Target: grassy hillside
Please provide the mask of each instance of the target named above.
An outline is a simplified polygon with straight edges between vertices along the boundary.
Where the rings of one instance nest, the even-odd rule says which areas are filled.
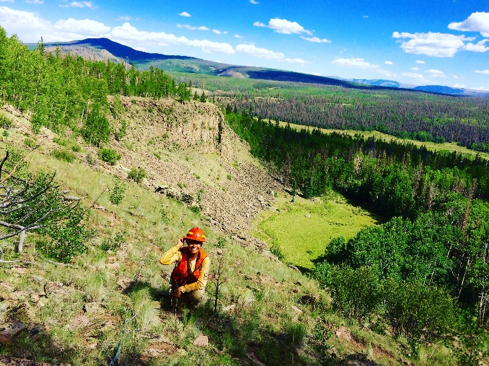
[[[19,324],[24,330],[0,345],[0,362],[12,362],[12,357],[42,362],[60,362],[74,364],[105,364],[116,355],[117,349],[121,343],[120,364],[215,365],[265,364],[269,365],[368,362],[383,364],[431,364],[435,362],[450,364],[450,351],[440,345],[422,346],[418,356],[410,358],[404,340],[362,329],[360,324],[337,316],[329,305],[329,296],[313,281],[279,261],[241,234],[234,235],[215,223],[216,218],[176,200],[154,193],[151,182],[178,178],[183,192],[203,180],[206,192],[214,187],[225,194],[230,191],[235,195],[246,194],[248,186],[258,183],[242,178],[238,172],[258,163],[247,152],[245,147],[229,132],[229,150],[233,152],[229,163],[214,151],[203,152],[202,146],[177,144],[179,137],[168,130],[166,139],[156,140],[153,129],[165,126],[154,122],[165,115],[173,124],[187,114],[190,127],[200,114],[195,112],[207,105],[191,104],[187,110],[174,103],[175,112],[156,112],[159,106],[173,104],[171,100],[152,101],[138,98],[124,102],[128,125],[127,135],[121,141],[111,140],[109,144],[123,156],[114,167],[97,159],[96,149],[66,135],[59,136],[43,128],[37,136],[31,132],[30,125],[15,108],[5,107],[2,113],[12,121],[9,129],[0,131],[2,153],[6,149],[26,152],[33,143],[41,143],[41,147],[27,156],[28,170],[57,171],[57,181],[61,188],[80,198],[88,207],[105,188],[114,189],[116,175],[121,178],[126,189],[122,202],[117,205],[110,202],[111,191],[104,193],[94,205],[88,225],[98,233],[88,244],[89,250],[69,265],[56,264],[41,257],[37,245],[47,238],[34,234],[27,236],[26,249],[21,255],[15,253],[13,241],[1,243],[7,259],[22,262],[0,265],[0,322],[5,325]],[[212,259],[212,273],[217,273],[218,261],[222,258],[225,284],[219,298],[218,311],[214,314],[212,301],[180,319],[168,311],[168,301],[162,298],[168,287],[169,268],[163,268],[157,262],[162,252],[174,244],[179,236],[193,225],[203,226],[210,241],[205,247]],[[127,179],[127,170],[136,164],[147,169],[148,178],[139,184]],[[179,178],[161,175],[166,166],[187,173]],[[209,345],[205,347],[194,346],[193,342],[201,334],[209,337]],[[60,160],[59,150],[73,153],[74,159],[70,162]],[[119,249],[104,251],[104,244],[121,244]],[[226,199],[216,197],[212,200],[219,207]],[[185,131],[184,125],[175,124],[175,131]],[[241,208],[245,214],[255,215],[253,210]],[[213,285],[209,284],[209,298],[212,299]],[[327,211],[336,217],[338,208]]]

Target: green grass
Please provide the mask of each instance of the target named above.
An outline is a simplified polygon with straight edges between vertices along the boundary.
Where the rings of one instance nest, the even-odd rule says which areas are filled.
[[[323,254],[328,243],[334,238],[342,236],[346,239],[354,237],[358,231],[366,227],[374,225],[378,222],[375,217],[367,211],[358,206],[348,203],[345,198],[337,194],[332,194],[322,198],[320,202],[315,202],[296,197],[294,203],[290,202],[290,197],[279,199],[276,207],[278,212],[265,212],[255,223],[257,227],[255,234],[270,245],[278,247],[283,256],[285,262],[304,268],[313,268],[313,260]]]

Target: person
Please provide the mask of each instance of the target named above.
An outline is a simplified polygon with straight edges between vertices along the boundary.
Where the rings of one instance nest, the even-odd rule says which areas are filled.
[[[206,240],[205,235],[202,229],[198,227],[194,227],[188,231],[187,235],[179,238],[177,245],[165,252],[160,259],[161,265],[169,265],[176,263],[170,278],[172,296],[176,299],[177,309],[180,313],[184,306],[191,307],[195,306],[203,299],[205,292],[205,288],[208,280],[210,265],[210,259],[202,247]],[[183,247],[184,243],[186,243],[187,247]]]

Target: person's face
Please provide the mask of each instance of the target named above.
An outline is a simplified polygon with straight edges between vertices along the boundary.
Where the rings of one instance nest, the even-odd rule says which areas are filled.
[[[201,248],[203,243],[196,241],[186,239],[188,240],[186,241],[189,248],[190,253],[193,254],[197,254]]]

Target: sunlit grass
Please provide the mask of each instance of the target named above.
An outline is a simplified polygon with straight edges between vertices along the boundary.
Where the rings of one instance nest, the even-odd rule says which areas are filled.
[[[255,223],[257,227],[256,235],[262,238],[270,245],[278,247],[283,255],[285,262],[305,268],[313,268],[313,260],[323,254],[328,243],[333,239],[341,236],[347,239],[354,237],[359,230],[377,223],[376,218],[367,211],[346,201],[341,195],[332,194],[315,202],[297,197],[292,204],[290,196],[280,198],[276,206],[278,212],[265,212]]]

